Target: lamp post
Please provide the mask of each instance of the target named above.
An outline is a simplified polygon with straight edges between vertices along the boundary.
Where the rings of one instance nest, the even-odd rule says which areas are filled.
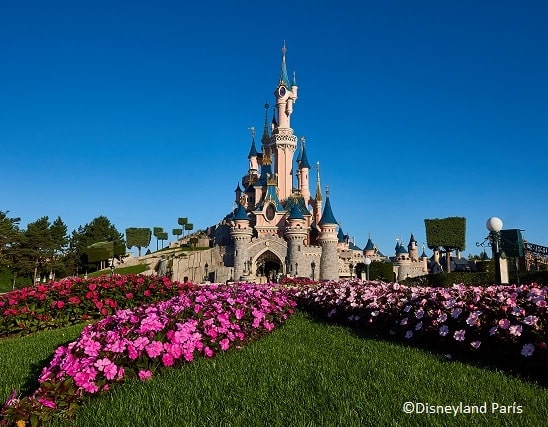
[[[500,247],[500,242],[501,236],[500,232],[503,226],[503,223],[501,219],[497,217],[492,217],[487,220],[486,224],[486,228],[489,230],[489,234],[488,238],[491,244],[492,250],[492,254],[495,265],[495,280],[497,285],[501,285],[502,280],[500,260],[501,260]]]
[[[366,266],[366,280],[369,281],[369,268],[372,261],[369,257],[366,257],[364,261],[364,262]]]
[[[315,280],[315,269],[316,265],[314,261],[312,261],[311,264],[312,276],[312,280]]]

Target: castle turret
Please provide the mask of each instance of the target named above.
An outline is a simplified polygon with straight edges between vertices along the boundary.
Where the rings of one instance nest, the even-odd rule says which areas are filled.
[[[272,151],[274,159],[274,172],[278,178],[278,188],[280,200],[285,200],[293,193],[293,179],[292,175],[293,155],[297,146],[297,137],[293,134],[293,130],[290,125],[290,117],[293,111],[293,106],[297,98],[297,87],[294,83],[290,85],[287,73],[285,56],[286,50],[285,43],[282,52],[282,66],[279,80],[274,94],[276,98],[277,125],[273,130],[270,139],[270,147]]]
[[[309,186],[309,175],[310,165],[306,154],[305,139],[304,137],[301,138],[302,144],[302,152],[300,158],[298,174],[299,176],[299,190],[301,194],[304,199],[307,206],[309,204],[311,196]]]
[[[285,231],[285,235],[288,245],[287,259],[289,268],[288,274],[294,275],[298,275],[298,265],[301,265],[301,271],[304,271],[304,265],[303,248],[309,229],[306,225],[306,221],[297,203],[295,203],[292,208],[287,219],[288,225]]]
[[[234,241],[234,277],[237,281],[245,275],[245,263],[248,257],[247,250],[252,234],[252,228],[250,228],[250,221],[242,204],[239,203],[232,217],[232,225],[230,230],[230,234]]]
[[[409,259],[412,261],[417,261],[419,260],[417,243],[415,239],[413,234],[411,234],[410,239],[408,246]]]
[[[314,219],[317,225],[320,222],[322,209],[323,199],[321,191],[320,176],[320,165],[319,160],[316,164],[317,174],[316,188],[315,201],[313,209]]]
[[[335,280],[339,278],[338,265],[338,259],[337,246],[338,240],[336,231],[338,224],[332,212],[329,196],[327,193],[325,208],[321,219],[318,224],[321,230],[318,240],[322,249],[320,260],[320,280]]]

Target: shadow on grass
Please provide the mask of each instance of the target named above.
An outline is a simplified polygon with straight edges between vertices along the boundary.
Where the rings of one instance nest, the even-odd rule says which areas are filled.
[[[486,346],[475,352],[467,351],[455,344],[451,338],[439,341],[433,342],[427,337],[414,337],[412,341],[396,335],[392,335],[381,330],[375,331],[364,327],[362,323],[337,320],[333,321],[326,318],[324,314],[300,308],[298,309],[309,316],[315,322],[326,325],[337,325],[346,327],[352,334],[360,338],[386,342],[405,348],[417,348],[426,351],[435,356],[441,361],[445,363],[459,362],[483,369],[494,371],[499,371],[505,374],[530,383],[536,384],[544,388],[548,388],[548,363],[541,358],[533,358],[524,361],[523,357],[515,355],[517,349],[509,345],[491,346]]]

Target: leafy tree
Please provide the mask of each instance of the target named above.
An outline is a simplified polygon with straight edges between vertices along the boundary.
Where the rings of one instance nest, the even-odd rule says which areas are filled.
[[[27,270],[31,265],[33,272],[33,282],[36,283],[39,273],[43,273],[47,270],[48,264],[52,262],[54,249],[53,240],[48,217],[44,216],[32,223],[29,223],[24,233],[24,238],[22,248],[22,264],[25,268],[22,270]]]
[[[9,265],[13,259],[13,251],[20,242],[21,240],[21,232],[18,226],[21,218],[12,218],[8,217],[9,211],[0,211],[0,267]]]
[[[141,256],[141,247],[147,247],[150,245],[151,237],[151,232],[150,228],[140,228],[132,227],[126,229],[126,237],[128,250],[135,246],[138,248],[139,256]]]
[[[446,272],[450,272],[450,255],[451,251],[456,250],[464,251],[465,247],[465,242],[466,220],[464,217],[447,217],[449,218],[437,219],[425,219],[427,243],[428,247],[432,250],[438,250],[442,247],[446,254]]]
[[[192,223],[187,223],[186,225],[185,223],[184,229],[188,231],[193,230],[194,227]]]
[[[184,238],[184,232],[186,224],[188,224],[188,218],[186,217],[181,217],[179,218],[178,219],[178,223],[182,228],[183,232],[182,234]]]
[[[179,228],[174,228],[176,229],[172,229],[172,234],[177,237],[182,235],[183,231],[183,229]]]
[[[165,232],[158,233],[158,237],[157,235],[158,240],[162,241],[162,250],[163,248],[163,242],[166,240],[168,240],[168,233],[166,232]]]
[[[77,230],[73,231],[70,241],[70,255],[73,259],[77,270],[87,265],[87,248],[95,243],[108,241],[113,242],[113,250],[116,257],[125,254],[126,246],[123,234],[118,231],[106,216],[99,216],[84,226],[80,226]]]
[[[158,250],[158,244],[159,240],[161,240],[159,236],[160,236],[160,234],[164,233],[164,231],[162,227],[154,227],[153,230],[153,235],[156,237],[157,241],[157,252]]]

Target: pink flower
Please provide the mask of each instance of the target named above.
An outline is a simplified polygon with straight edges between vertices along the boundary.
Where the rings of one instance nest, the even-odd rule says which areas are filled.
[[[150,379],[152,376],[152,372],[149,370],[139,370],[138,375],[140,380],[144,381]]]
[[[500,328],[505,330],[509,328],[510,326],[510,321],[507,319],[502,319],[500,320],[499,320],[498,324]]]
[[[471,345],[474,349],[478,349],[480,347],[481,343],[481,341],[473,341],[472,340]]]
[[[522,332],[522,326],[520,325],[512,325],[511,327],[510,325],[509,332],[510,334],[516,336],[520,336]]]
[[[47,399],[43,397],[38,397],[37,400],[40,404],[46,407],[51,408],[56,408],[56,404],[54,401]]]
[[[407,317],[405,318],[400,321],[400,325],[403,326],[407,325],[408,321],[408,318]]]
[[[458,341],[464,341],[465,335],[465,331],[463,330],[459,330],[454,333],[454,339]]]
[[[204,355],[207,357],[212,357],[214,354],[213,350],[210,348],[206,346],[204,349]]]
[[[162,353],[163,349],[163,345],[162,342],[158,341],[153,341],[145,347],[145,349],[149,357],[154,358],[158,356]]]
[[[230,343],[230,341],[226,338],[225,338],[219,342],[221,349],[221,350],[225,351],[228,350]]]
[[[521,354],[526,357],[528,357],[532,355],[534,351],[535,348],[533,344],[529,343],[528,343],[524,345],[521,351]]]
[[[171,354],[167,353],[164,353],[162,356],[162,362],[164,366],[172,366],[174,362],[174,360]]]

